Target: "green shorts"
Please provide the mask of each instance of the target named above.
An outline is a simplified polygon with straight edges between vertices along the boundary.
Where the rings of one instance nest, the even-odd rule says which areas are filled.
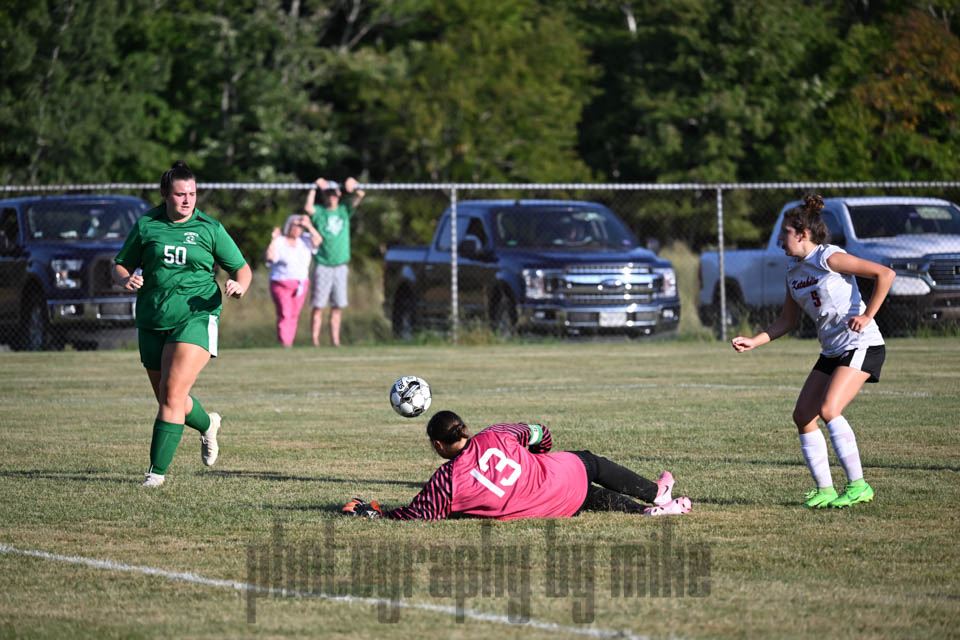
[[[162,352],[166,344],[179,342],[197,345],[207,350],[213,358],[218,356],[218,324],[219,316],[212,315],[198,315],[169,330],[157,331],[146,329],[138,329],[138,339],[141,361],[147,370],[161,371]]]

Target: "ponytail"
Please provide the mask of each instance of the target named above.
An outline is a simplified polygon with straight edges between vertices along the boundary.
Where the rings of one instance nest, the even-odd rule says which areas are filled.
[[[455,413],[451,411],[440,411],[433,416],[428,423],[426,430],[428,438],[432,441],[438,441],[444,444],[452,444],[457,442],[464,438],[469,436],[467,427],[460,417]]]
[[[824,244],[828,238],[828,229],[823,221],[820,213],[824,206],[824,201],[821,195],[811,193],[804,196],[804,204],[792,208],[785,213],[783,223],[792,227],[799,233],[807,231],[811,241],[817,244]]]

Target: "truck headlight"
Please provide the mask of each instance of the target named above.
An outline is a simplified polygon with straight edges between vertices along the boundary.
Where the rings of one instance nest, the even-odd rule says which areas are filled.
[[[895,278],[893,283],[889,291],[889,295],[898,296],[922,296],[930,293],[931,289],[927,283],[922,278],[909,276],[898,274]]]
[[[523,269],[522,274],[524,281],[526,297],[532,299],[543,299],[552,297],[552,294],[547,291],[547,278],[545,272],[540,269]]]
[[[82,260],[76,259],[55,259],[50,262],[51,269],[54,273],[55,286],[60,289],[74,289],[81,287],[80,277],[80,273],[83,264]]]
[[[657,297],[661,297],[668,298],[677,296],[677,283],[674,269],[669,267],[657,267],[652,270],[661,275],[663,279],[662,284],[662,288]]]

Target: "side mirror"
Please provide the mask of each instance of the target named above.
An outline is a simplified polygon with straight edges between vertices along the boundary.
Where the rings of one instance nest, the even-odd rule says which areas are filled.
[[[458,253],[465,258],[469,259],[478,260],[484,259],[486,256],[481,240],[475,235],[466,235],[463,239],[458,247]]]

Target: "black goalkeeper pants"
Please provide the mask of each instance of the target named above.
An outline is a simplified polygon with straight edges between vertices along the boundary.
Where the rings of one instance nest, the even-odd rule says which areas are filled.
[[[641,513],[646,507],[627,496],[639,498],[645,502],[650,503],[656,498],[659,488],[657,484],[624,467],[610,461],[589,451],[572,451],[583,463],[587,473],[588,487],[586,498],[578,511],[619,511],[629,513]]]

